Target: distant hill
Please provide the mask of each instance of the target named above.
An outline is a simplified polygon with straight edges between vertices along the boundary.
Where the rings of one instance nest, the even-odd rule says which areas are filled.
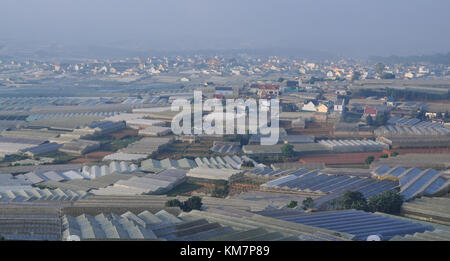
[[[387,57],[375,56],[370,57],[369,60],[372,62],[380,62],[388,64],[397,64],[401,63],[405,64],[425,62],[426,63],[437,64],[450,65],[450,52],[449,52],[445,54],[440,53],[431,55],[411,56],[391,56]]]

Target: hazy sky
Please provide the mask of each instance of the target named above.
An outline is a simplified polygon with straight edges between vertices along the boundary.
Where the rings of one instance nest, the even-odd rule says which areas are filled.
[[[48,43],[100,45],[151,50],[156,49],[209,49],[285,47],[313,49],[347,55],[391,55],[427,54],[450,51],[450,1],[445,0],[238,0],[42,0],[0,0],[0,41],[6,42],[10,40],[31,43]]]

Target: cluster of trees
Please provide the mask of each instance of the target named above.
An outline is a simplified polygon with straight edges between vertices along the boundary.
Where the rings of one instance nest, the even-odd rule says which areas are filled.
[[[374,71],[379,75],[381,79],[395,79],[395,75],[393,73],[385,71],[386,67],[383,63],[376,63],[374,67]]]
[[[389,154],[387,154],[385,153],[380,155],[380,158],[385,158],[398,156],[399,154],[398,152],[394,151]],[[371,156],[366,157],[365,162],[368,166],[369,165],[375,160],[375,157],[371,155]]]
[[[315,203],[314,202],[314,201],[310,196],[302,201],[302,208],[305,210],[314,208]],[[287,208],[296,208],[298,206],[298,202],[293,200],[286,205]]]
[[[352,76],[351,81],[355,81],[360,79],[361,75],[362,74],[358,71],[354,71]]]
[[[315,204],[313,199],[311,197],[307,197],[306,199],[302,201],[302,207],[304,210],[313,208]]]
[[[375,121],[369,114],[366,118],[366,122],[369,126],[373,126],[377,127],[385,125],[387,123],[388,117],[386,114],[378,114],[375,119]]]
[[[245,161],[242,163],[242,167],[250,167],[251,168],[255,166],[253,162],[251,161]]]
[[[403,203],[403,197],[394,191],[388,191],[373,197],[367,200],[361,192],[355,191],[347,191],[342,197],[341,202],[340,202],[343,209],[354,209],[367,211],[374,212],[381,212],[391,214],[399,214]]]
[[[186,212],[190,212],[192,210],[200,210],[202,206],[201,198],[197,196],[192,196],[194,197],[191,197],[185,201],[182,202],[177,199],[173,199],[166,202],[165,206],[168,207],[179,207],[182,211]]]

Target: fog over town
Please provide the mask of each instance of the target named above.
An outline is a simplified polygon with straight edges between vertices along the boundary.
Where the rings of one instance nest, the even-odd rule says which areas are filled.
[[[306,241],[450,241],[450,15],[450,1],[430,1],[282,0],[211,0],[169,1],[67,0],[16,1],[4,0],[0,3],[0,241],[93,241],[134,240],[163,252],[172,247],[169,255],[215,257],[227,255],[260,256],[276,253],[276,247],[262,241],[284,241],[294,249]],[[227,241],[233,248],[240,241],[252,241],[248,249],[234,248],[229,252],[206,247],[201,241]],[[181,248],[169,242],[153,241],[173,241],[190,242]]]

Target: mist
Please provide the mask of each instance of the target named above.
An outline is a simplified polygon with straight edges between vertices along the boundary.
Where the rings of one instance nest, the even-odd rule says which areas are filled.
[[[355,57],[367,57],[371,55],[418,55],[450,51],[450,15],[450,1],[444,0],[425,1],[421,0],[371,1],[349,0],[208,0],[153,0],[149,1],[135,0],[122,1],[114,0],[2,0],[0,4],[0,43],[7,46],[16,45],[24,45],[31,48],[46,45],[101,46],[139,51],[154,50],[174,51],[208,49],[214,50],[227,49],[298,48],[308,49]]]

